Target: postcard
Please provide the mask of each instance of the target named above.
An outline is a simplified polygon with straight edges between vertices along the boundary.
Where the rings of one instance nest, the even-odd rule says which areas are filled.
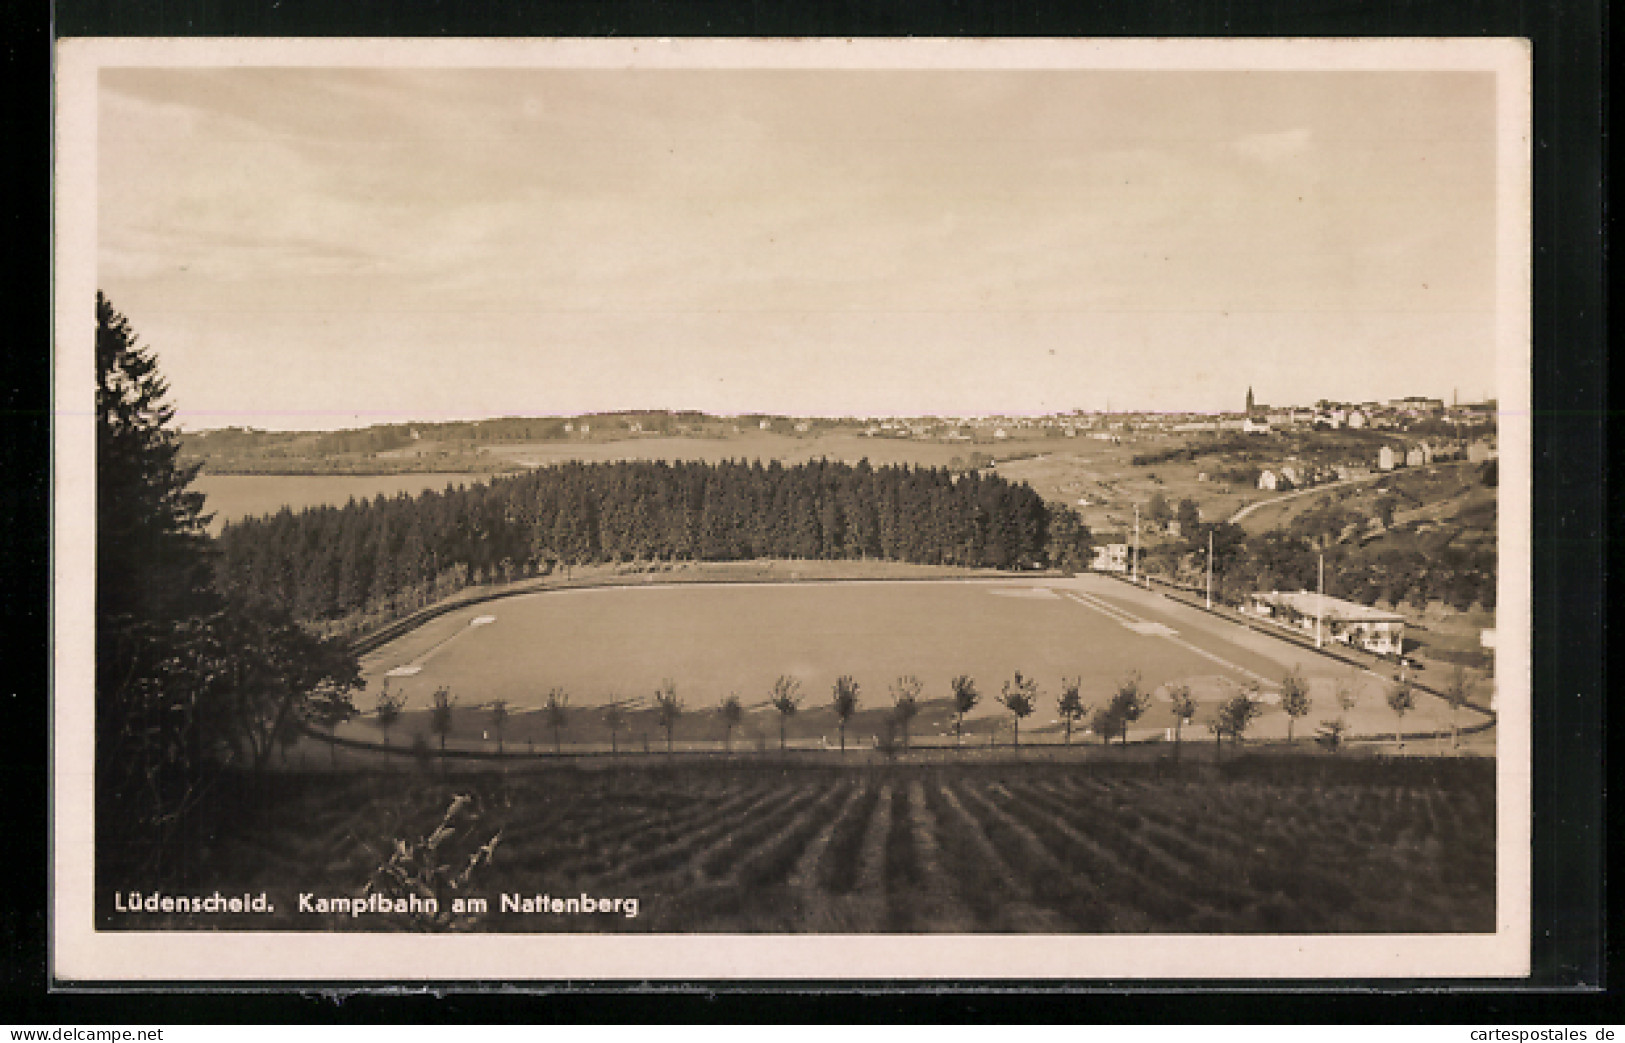
[[[58,49],[54,391],[52,962],[59,983],[720,980],[1073,981],[1521,977],[1530,971],[1530,53],[1521,40],[64,39]]]

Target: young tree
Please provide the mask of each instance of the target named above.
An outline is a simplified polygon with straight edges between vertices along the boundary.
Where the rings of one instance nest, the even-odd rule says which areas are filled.
[[[723,722],[725,731],[725,749],[731,752],[731,734],[734,728],[738,726],[743,716],[743,708],[737,693],[730,693],[723,701],[719,708],[719,714]]]
[[[1359,685],[1356,677],[1352,672],[1349,676],[1340,680],[1336,688],[1336,698],[1339,706],[1345,714],[1350,713],[1354,710],[1358,702],[1359,694]]]
[[[786,746],[786,737],[785,733],[787,720],[798,711],[801,700],[799,681],[786,675],[782,675],[775,680],[772,690],[771,704],[780,713],[780,728],[781,752]]]
[[[445,686],[436,689],[432,696],[430,711],[430,729],[439,736],[442,774],[446,769],[445,757],[446,743],[453,726],[453,710],[456,702],[455,698]]]
[[[1402,725],[1404,716],[1415,707],[1414,692],[1410,683],[1402,680],[1396,683],[1391,687],[1387,696],[1387,703],[1396,716],[1395,733],[1396,746],[1403,748]]]
[[[1141,690],[1141,680],[1138,672],[1133,672],[1120,682],[1110,704],[1110,719],[1118,728],[1122,743],[1126,746],[1128,726],[1140,719],[1149,707],[1149,697]]]
[[[505,728],[510,717],[510,711],[506,700],[498,699],[491,702],[488,710],[492,728],[497,735],[499,757],[504,751],[504,738]]]
[[[1316,741],[1333,753],[1341,749],[1348,729],[1347,722],[1343,718],[1339,717],[1322,722]]]
[[[1293,668],[1284,677],[1281,684],[1280,707],[1288,716],[1288,732],[1287,739],[1289,743],[1293,740],[1294,725],[1297,719],[1307,715],[1311,708],[1308,683],[1299,669]]]
[[[1090,728],[1101,740],[1102,745],[1107,744],[1111,736],[1115,734],[1121,726],[1120,719],[1114,712],[1112,702],[1095,710],[1091,720]]]
[[[837,680],[833,688],[833,708],[838,721],[840,737],[840,748],[844,755],[845,747],[845,730],[847,723],[856,712],[859,705],[859,686],[850,675],[842,675]]]
[[[1081,695],[1082,677],[1062,678],[1062,693],[1058,701],[1058,711],[1064,723],[1066,745],[1070,745],[1074,723],[1093,712],[1093,707],[1083,703]]]
[[[1180,524],[1182,538],[1190,541],[1195,541],[1201,520],[1200,506],[1196,500],[1187,497],[1180,500],[1176,512],[1176,519]]]
[[[389,733],[402,715],[406,699],[404,695],[394,694],[389,691],[387,682],[378,695],[375,706],[375,714],[378,726],[383,735],[385,747],[390,746]]]
[[[973,678],[967,675],[958,675],[951,681],[956,717],[956,735],[961,745],[963,740],[964,722],[965,715],[975,707],[981,699]]]
[[[667,752],[669,757],[673,749],[673,735],[675,727],[683,709],[683,705],[673,681],[665,679],[655,693],[657,720],[666,732]]]
[[[611,701],[606,705],[603,715],[604,724],[609,728],[612,742],[612,755],[618,754],[618,732],[625,726],[626,718],[624,709],[618,700],[612,697]]]
[[[1025,676],[1017,669],[1012,680],[1003,685],[1000,701],[1013,715],[1013,745],[1019,749],[1019,725],[1021,720],[1034,712],[1040,695],[1039,687],[1034,679]]]
[[[327,693],[306,703],[304,712],[309,718],[327,729],[329,737],[330,764],[336,767],[338,747],[335,728],[357,716],[357,710],[350,698],[348,691]]]
[[[547,694],[544,709],[548,724],[553,733],[556,756],[561,753],[561,735],[568,725],[568,708],[569,698],[567,692],[561,687],[554,686]]]
[[[1160,490],[1153,493],[1149,501],[1147,510],[1150,520],[1160,525],[1165,525],[1174,517],[1173,510],[1164,494]]]
[[[1219,711],[1219,718],[1223,733],[1231,736],[1233,743],[1239,745],[1252,721],[1262,713],[1262,704],[1251,691],[1244,691],[1236,694],[1221,704]]]
[[[1458,712],[1463,705],[1467,703],[1470,687],[1463,665],[1457,665],[1445,690],[1445,697],[1451,712],[1451,744],[1453,749],[1459,748],[1459,729]]]
[[[1175,729],[1176,758],[1178,757],[1181,743],[1183,726],[1194,718],[1197,710],[1197,704],[1188,685],[1178,685],[1169,690],[1171,707],[1175,720]]]
[[[910,745],[910,723],[920,710],[919,697],[923,685],[914,675],[906,675],[899,678],[889,689],[894,702],[894,713],[901,735],[902,749],[907,750]]]

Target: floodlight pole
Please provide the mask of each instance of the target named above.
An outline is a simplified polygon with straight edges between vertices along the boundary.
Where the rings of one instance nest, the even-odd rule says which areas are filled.
[[[1131,583],[1138,584],[1138,573],[1137,569],[1139,541],[1139,506],[1135,504],[1135,517],[1134,540],[1131,552]]]
[[[1322,647],[1322,622],[1324,614],[1324,555],[1322,552],[1319,557],[1319,568],[1315,647],[1318,649]]]
[[[1207,570],[1206,606],[1210,611],[1213,607],[1212,594],[1213,560],[1213,533],[1210,528],[1209,539]]]

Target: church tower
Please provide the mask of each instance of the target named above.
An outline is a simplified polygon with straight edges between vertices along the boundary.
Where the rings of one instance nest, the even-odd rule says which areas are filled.
[[[1253,414],[1255,407],[1255,399],[1253,389],[1249,386],[1246,397],[1246,403],[1245,410],[1247,415],[1250,416]]]

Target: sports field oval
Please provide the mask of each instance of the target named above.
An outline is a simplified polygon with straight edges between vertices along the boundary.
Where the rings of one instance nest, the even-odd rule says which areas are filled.
[[[503,699],[515,710],[539,707],[553,687],[567,691],[572,708],[618,701],[645,706],[664,679],[671,679],[689,709],[713,707],[732,692],[748,707],[764,705],[777,676],[796,677],[809,707],[827,701],[834,679],[846,673],[858,680],[866,707],[889,703],[888,687],[902,674],[920,678],[925,700],[946,699],[954,676],[970,674],[985,696],[977,714],[1002,713],[995,700],[1003,683],[1018,669],[1037,679],[1045,695],[1032,723],[1035,731],[1050,723],[1062,677],[1082,677],[1085,702],[1102,703],[1120,680],[1137,670],[1147,690],[1182,682],[1211,697],[1228,686],[1278,679],[1293,664],[1324,675],[1327,667],[1310,653],[1210,620],[1124,586],[1091,576],[1071,580],[818,582],[777,584],[684,584],[549,591],[485,603],[445,615],[370,655],[365,664],[370,690],[388,678],[392,691],[406,695],[408,711],[426,708],[432,692],[444,685],[464,707]],[[1143,725],[1165,726],[1155,709]]]

